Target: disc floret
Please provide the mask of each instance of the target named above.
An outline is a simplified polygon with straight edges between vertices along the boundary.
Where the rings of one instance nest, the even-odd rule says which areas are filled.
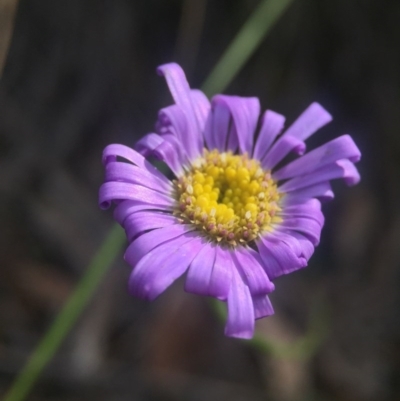
[[[247,154],[235,155],[231,152],[224,152],[204,150],[203,156],[195,161],[186,173],[174,181],[178,206],[176,213],[184,222],[193,224],[214,241],[233,246],[249,243],[257,238],[262,232],[271,230],[271,224],[282,221],[277,215],[280,210],[279,203],[281,196],[277,189],[277,185],[271,177],[270,172],[262,169],[259,161],[249,158]]]

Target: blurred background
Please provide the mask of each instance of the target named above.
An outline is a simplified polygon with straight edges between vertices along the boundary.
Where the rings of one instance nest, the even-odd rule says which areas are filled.
[[[295,0],[224,93],[260,97],[262,106],[284,114],[290,124],[313,100],[322,103],[332,114],[335,120],[308,141],[309,149],[342,134],[351,133],[364,155],[358,166],[363,182],[348,190],[342,182],[334,183],[336,200],[324,206],[326,220],[321,243],[306,269],[277,280],[275,293],[271,297],[277,315],[257,322],[258,335],[278,347],[269,352],[244,342],[223,336],[223,324],[206,299],[183,293],[181,280],[151,304],[129,297],[126,282],[130,269],[119,255],[90,304],[27,398],[34,401],[145,401],[260,400],[283,401],[400,401],[400,48],[400,2],[396,0]],[[139,138],[153,129],[158,109],[171,103],[164,80],[155,74],[156,66],[174,60],[183,66],[192,87],[200,87],[218,59],[259,2],[255,0],[174,0],[164,1],[102,0],[1,0],[0,49],[4,54],[11,33],[0,85],[0,394],[4,394],[68,297],[113,224],[111,211],[101,212],[97,205],[97,192],[103,176],[100,153],[107,144],[117,142],[132,146]],[[296,353],[292,344],[298,344],[305,335],[307,339]]]

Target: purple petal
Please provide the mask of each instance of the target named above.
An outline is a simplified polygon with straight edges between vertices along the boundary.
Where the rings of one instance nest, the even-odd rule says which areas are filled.
[[[243,282],[238,272],[233,269],[232,282],[227,300],[228,306],[228,316],[225,328],[225,334],[228,336],[248,339],[252,338],[254,331],[254,318],[255,320],[253,303],[249,288]]]
[[[101,185],[99,192],[99,204],[102,209],[106,209],[110,206],[112,201],[135,200],[146,203],[151,204],[154,208],[159,207],[164,207],[169,208],[175,201],[170,197],[142,186],[128,183],[118,182],[106,182]]]
[[[274,167],[286,156],[292,151],[299,155],[304,154],[306,147],[304,141],[320,128],[332,120],[331,116],[322,106],[317,103],[312,103],[299,117],[284,133],[281,138],[279,138],[263,161],[263,168],[270,169]]]
[[[324,223],[324,218],[323,214],[321,210],[321,204],[319,200],[313,198],[302,204],[292,205],[284,208],[280,215],[285,218],[296,217],[304,217],[311,218],[315,220],[322,226]]]
[[[229,151],[236,153],[238,149],[239,145],[239,141],[237,131],[235,124],[231,123],[229,126],[229,131],[227,139],[226,146],[224,150]]]
[[[273,291],[275,287],[268,277],[257,258],[258,257],[257,253],[250,248],[238,247],[233,251],[233,260],[237,269],[240,273],[244,282],[246,283],[249,288],[252,295],[257,295],[269,293]]]
[[[187,121],[186,116],[182,109],[176,104],[171,105],[161,109],[158,113],[158,118],[156,124],[156,128],[157,132],[161,135],[167,134],[171,134],[175,135],[178,139],[182,141],[186,138],[185,134],[187,130]]]
[[[279,223],[279,226],[285,229],[289,229],[300,232],[310,239],[314,246],[318,245],[320,237],[322,226],[316,220],[303,217],[292,217],[290,218],[284,218],[283,222]]]
[[[212,100],[213,107],[221,113],[223,112],[221,110],[229,111],[234,124],[239,146],[242,153],[246,152],[250,154],[252,150],[254,132],[257,125],[260,109],[259,99],[255,98],[247,98],[235,96],[217,95]],[[226,139],[227,131],[227,126],[223,132],[214,130],[213,135],[216,136],[223,135]],[[227,150],[226,143],[225,141],[223,150]],[[224,123],[226,119],[224,116]]]
[[[232,258],[232,253],[230,250],[222,248],[218,245],[216,248],[216,256],[213,268],[211,275],[210,283],[208,293],[211,296],[221,300],[226,300],[228,296],[231,283],[232,272],[234,269]]]
[[[284,242],[290,249],[292,249],[296,256],[303,256],[303,251],[302,247],[300,243],[294,236],[284,232],[276,230],[274,230],[274,231],[264,236],[265,238],[275,242],[276,243]]]
[[[226,145],[230,131],[231,114],[229,108],[225,104],[221,102],[216,102],[213,98],[212,105],[212,110],[207,121],[204,134],[205,141],[209,150],[216,149],[223,153],[226,149]]]
[[[246,153],[251,154],[253,150],[254,137],[260,114],[260,104],[259,99],[254,97],[244,98],[242,96],[241,101],[242,112],[245,116],[245,121],[242,120],[239,110],[235,108],[235,113],[233,113],[233,116],[237,132],[239,143],[239,148],[243,153],[248,152]],[[243,124],[243,128],[241,128],[241,123]]]
[[[273,179],[280,180],[290,178],[306,174],[342,159],[348,159],[353,162],[359,161],[361,153],[350,136],[348,135],[343,135],[311,151],[290,163],[273,174]]]
[[[159,178],[148,171],[140,168],[132,164],[121,162],[109,162],[105,167],[105,181],[107,182],[120,181],[128,183],[137,184],[165,194],[170,195],[173,188],[171,183],[159,179]]]
[[[191,146],[185,142],[189,140],[187,134],[187,117],[182,108],[176,104],[174,104],[160,110],[158,115],[157,130],[160,134],[171,133],[175,135],[184,144],[185,148]],[[200,132],[204,132],[206,121],[210,112],[210,103],[204,93],[196,89],[190,89],[190,96],[194,111],[200,131]]]
[[[268,248],[259,240],[256,244],[259,252],[263,267],[266,272],[271,280],[273,280],[277,277],[284,274],[282,267],[274,256]]]
[[[305,143],[297,138],[289,135],[285,135],[278,139],[277,141],[263,159],[262,164],[263,168],[269,170],[275,167],[288,153],[292,151],[298,155],[303,155],[306,149]]]
[[[142,258],[153,249],[166,242],[178,237],[187,235],[194,230],[192,226],[180,224],[175,225],[153,230],[142,235],[134,240],[128,247],[125,253],[124,257],[127,263],[134,267],[138,262]]]
[[[334,194],[332,190],[331,186],[329,182],[323,182],[299,190],[287,193],[284,197],[281,203],[286,208],[287,206],[301,204],[307,201],[312,198],[318,198],[322,201],[326,201],[334,199]]]
[[[255,319],[259,319],[265,317],[270,316],[274,314],[274,310],[270,301],[269,297],[266,295],[259,295],[257,296],[253,296],[253,301],[254,313]]]
[[[286,234],[287,234],[291,237],[296,239],[299,243],[301,247],[301,255],[299,256],[302,256],[308,261],[314,252],[315,248],[311,241],[303,235],[293,230],[286,230]]]
[[[169,181],[164,175],[153,166],[140,154],[134,150],[124,145],[114,144],[109,145],[104,149],[102,159],[104,165],[106,165],[110,162],[115,162],[117,159],[117,157],[121,157],[143,169],[148,171],[159,178],[161,180],[168,183]]]
[[[319,129],[328,123],[332,120],[332,116],[318,103],[314,102],[305,110],[289,128],[285,131],[284,136],[289,135],[297,138],[300,140],[304,141],[317,131]]]
[[[154,133],[150,133],[146,135],[145,135],[142,139],[137,142],[136,141],[135,147],[136,151],[140,153],[142,156],[147,157],[151,155],[152,155],[153,150],[157,148],[159,146],[164,142],[163,138],[159,135]]]
[[[169,142],[159,135],[154,133],[150,133],[145,136],[136,143],[135,147],[140,153],[146,157],[153,156],[162,161],[166,163],[177,176],[181,175],[183,172],[181,157],[180,151],[176,148]]]
[[[181,167],[189,166],[190,164],[188,156],[186,153],[184,146],[182,146],[182,144],[176,136],[172,134],[166,134],[161,137],[170,144],[174,149],[176,151],[177,157],[178,162]]]
[[[191,160],[193,160],[201,154],[202,148],[202,143],[201,128],[197,120],[196,114],[193,105],[190,89],[184,73],[181,67],[175,63],[169,63],[158,67],[157,72],[165,77],[172,96],[175,102],[182,110],[185,114],[187,123],[187,141],[188,147],[186,150]]]
[[[127,200],[122,202],[118,204],[114,210],[114,219],[122,225],[123,225],[124,221],[129,215],[138,211],[144,210],[153,211],[164,211],[168,212],[173,210],[173,204],[168,207],[164,207],[158,208],[145,202]]]
[[[185,284],[185,291],[196,294],[201,295],[209,295],[209,288],[214,264],[216,256],[216,246],[208,242],[204,242],[202,248],[193,260],[189,268]]]
[[[151,211],[145,210],[143,211],[139,211],[135,213],[130,214],[125,220],[123,224],[126,231],[126,234],[129,242],[131,242],[137,235],[149,230],[170,226],[174,224],[180,224],[176,217],[171,214],[167,214]]]
[[[185,273],[188,267],[203,245],[198,236],[191,236],[189,235],[176,238],[159,246],[151,251],[142,258],[135,267],[129,279],[129,289],[132,294],[143,299],[153,300],[169,287],[175,280]]]
[[[282,130],[285,122],[285,117],[271,110],[267,110],[264,114],[262,118],[261,127],[254,150],[253,157],[258,160],[261,161],[271,146],[273,142]]]
[[[303,216],[308,216],[310,213],[310,211],[313,212],[321,211],[321,203],[318,199],[312,198],[310,199],[309,199],[303,203],[287,206],[284,207],[281,213],[294,214],[294,215]]]
[[[187,135],[187,120],[186,116],[180,107],[174,104],[159,111],[156,127],[157,131],[163,139],[169,141],[177,153],[180,164],[187,164],[189,159],[186,151],[191,145],[187,142],[191,140]]]
[[[284,241],[278,241],[263,237],[260,237],[256,244],[258,248],[261,258],[264,263],[264,267],[268,274],[272,280],[284,274],[287,274],[306,266],[307,262],[305,258],[296,254],[299,249],[293,248]]]
[[[192,103],[197,120],[199,126],[200,132],[204,133],[205,126],[211,107],[210,102],[206,96],[202,91],[195,89],[190,90],[190,95]]]
[[[339,178],[343,178],[348,185],[356,185],[360,180],[360,176],[356,168],[353,163],[346,159],[342,159],[321,168],[304,176],[298,176],[286,182],[280,186],[280,191],[287,192],[303,188],[326,181]]]

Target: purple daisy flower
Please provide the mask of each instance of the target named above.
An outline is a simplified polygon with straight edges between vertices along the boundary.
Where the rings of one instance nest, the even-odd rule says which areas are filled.
[[[274,288],[273,279],[305,267],[319,241],[324,219],[321,209],[321,202],[334,197],[329,181],[336,178],[343,178],[348,185],[359,183],[360,177],[354,163],[360,160],[360,152],[350,136],[343,135],[307,153],[304,141],[332,119],[330,114],[317,103],[311,104],[289,128],[281,134],[285,119],[281,114],[268,110],[260,117],[260,104],[257,98],[217,95],[210,102],[202,92],[189,87],[182,69],[176,63],[159,66],[158,73],[165,77],[175,103],[159,111],[156,133],[150,133],[138,142],[135,151],[123,145],[112,144],[104,149],[105,182],[100,189],[99,201],[102,208],[108,208],[113,200],[117,205],[114,212],[115,218],[125,229],[129,244],[124,258],[133,268],[129,283],[130,293],[144,299],[153,300],[187,271],[185,290],[192,293],[214,297],[227,303],[228,314],[225,332],[228,336],[252,338],[256,319],[274,314],[268,295]],[[176,177],[171,181],[145,159],[150,156],[156,157],[168,165]],[[278,165],[290,152],[301,156],[282,167]]]

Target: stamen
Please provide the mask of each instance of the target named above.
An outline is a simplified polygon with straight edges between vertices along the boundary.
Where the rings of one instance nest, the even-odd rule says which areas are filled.
[[[177,214],[183,223],[195,225],[198,230],[202,230],[213,241],[231,246],[242,245],[254,240],[263,232],[272,230],[271,223],[279,221],[279,201],[282,195],[277,191],[277,186],[271,177],[270,172],[262,169],[258,161],[249,158],[247,154],[241,155],[234,155],[230,152],[221,153],[216,150],[211,151],[205,150],[202,158],[198,158],[184,175],[174,181],[178,204]]]

